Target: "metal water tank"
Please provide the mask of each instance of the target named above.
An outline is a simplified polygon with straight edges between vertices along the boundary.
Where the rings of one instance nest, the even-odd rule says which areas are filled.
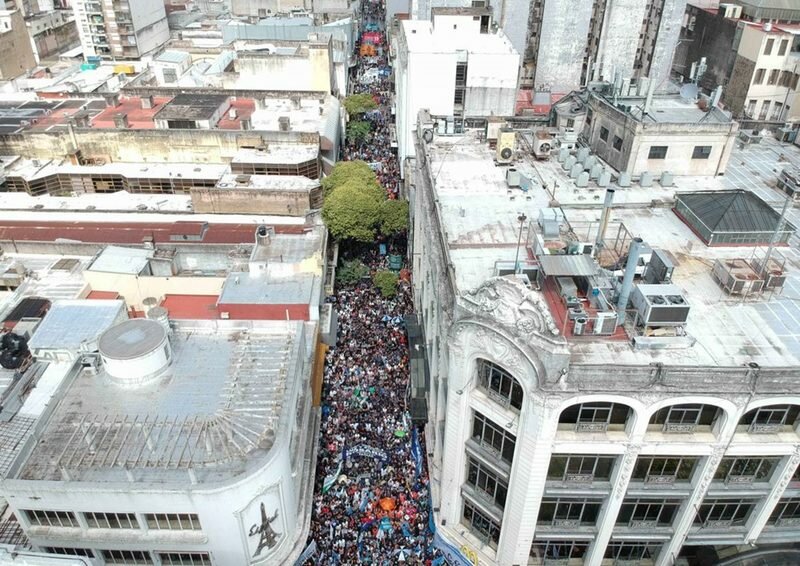
[[[618,186],[624,188],[630,187],[632,182],[630,173],[622,172],[619,176],[617,182]]]
[[[577,177],[575,181],[576,187],[584,188],[588,186],[589,178],[589,173],[585,171],[581,171]]]
[[[575,156],[569,155],[563,164],[562,167],[565,171],[570,171],[572,168],[577,162],[577,160]]]
[[[597,185],[600,187],[609,187],[611,180],[611,175],[609,171],[603,170],[599,176],[597,180]]]
[[[580,163],[574,163],[569,172],[570,178],[575,179],[583,172],[583,165]]]
[[[664,171],[661,173],[660,182],[661,186],[666,187],[672,187],[674,184],[674,175],[669,171]]]
[[[587,147],[580,147],[577,151],[577,161],[583,163],[587,160],[586,159],[590,156],[590,149]]]
[[[565,147],[561,147],[558,152],[557,161],[560,163],[564,163],[567,159],[569,157],[570,153],[569,149]]]
[[[652,187],[653,183],[653,177],[651,173],[647,171],[643,171],[640,176],[640,187]]]
[[[576,335],[583,335],[585,330],[586,324],[588,323],[588,319],[585,317],[579,317],[575,319],[573,334]]]
[[[146,315],[148,319],[153,320],[160,323],[165,329],[170,336],[171,330],[169,319],[168,310],[163,307],[157,306],[152,308],[147,311]]]

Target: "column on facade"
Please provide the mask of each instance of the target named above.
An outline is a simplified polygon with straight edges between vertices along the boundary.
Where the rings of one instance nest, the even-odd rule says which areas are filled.
[[[697,475],[697,480],[685,506],[681,510],[673,525],[673,535],[669,542],[662,548],[655,566],[668,566],[673,564],[691,529],[699,506],[705,497],[717,469],[736,431],[736,427],[740,416],[738,412],[730,410],[727,415],[727,419],[718,436],[710,455],[705,458]]]
[[[798,447],[790,456],[784,459],[775,472],[775,476],[778,480],[773,482],[769,493],[765,499],[760,502],[751,521],[746,540],[748,542],[755,542],[759,537],[775,507],[784,493],[792,478],[795,471],[800,463],[800,447]]]
[[[628,444],[626,452],[621,456],[621,463],[616,467],[611,479],[612,490],[597,521],[598,530],[586,558],[586,564],[600,564],[604,556],[605,551],[616,525],[616,519],[627,492],[631,477],[641,450],[641,438]]]
[[[557,429],[558,418],[556,401],[550,403],[537,399],[531,399],[525,403],[525,410],[522,414],[518,428],[516,449],[497,555],[499,565],[527,564],[534,537],[539,509],[546,482],[553,442]]]

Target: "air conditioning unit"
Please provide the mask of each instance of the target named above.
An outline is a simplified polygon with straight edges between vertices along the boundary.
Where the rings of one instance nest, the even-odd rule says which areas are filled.
[[[549,133],[542,131],[537,131],[534,137],[533,152],[537,159],[545,159],[549,158],[554,142]]]
[[[606,312],[598,312],[594,324],[593,333],[597,335],[611,335],[615,333],[617,326],[617,313],[612,311]]]
[[[499,133],[496,150],[496,162],[503,164],[511,163],[513,159],[515,149],[516,135],[515,131],[507,128],[502,128]]]
[[[666,284],[640,284],[634,288],[631,299],[639,314],[641,322],[646,326],[683,326],[687,321],[690,307],[680,288],[674,285]]]
[[[650,260],[646,267],[643,277],[647,283],[655,284],[670,283],[674,269],[674,266],[671,260],[663,250],[657,249],[653,249],[651,255]]]
[[[585,317],[576,317],[575,320],[573,330],[573,335],[583,335],[585,331],[586,326],[589,320]]]

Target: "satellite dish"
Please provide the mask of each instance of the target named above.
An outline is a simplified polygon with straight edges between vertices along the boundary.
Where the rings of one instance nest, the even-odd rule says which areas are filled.
[[[687,83],[680,88],[680,94],[681,98],[688,102],[693,102],[696,100],[699,93],[699,89],[697,85],[693,83]]]

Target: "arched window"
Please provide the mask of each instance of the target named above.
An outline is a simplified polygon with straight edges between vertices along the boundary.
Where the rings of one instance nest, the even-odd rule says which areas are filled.
[[[619,403],[595,401],[573,405],[563,410],[559,418],[559,428],[581,432],[605,432],[609,430],[624,431],[629,417],[632,413],[632,409],[626,405]]]
[[[505,370],[493,363],[486,360],[479,360],[478,364],[479,384],[489,395],[497,401],[505,406],[510,406],[519,410],[522,408],[523,395],[523,391],[522,387],[512,375]]]
[[[762,407],[749,411],[740,419],[738,429],[744,431],[751,433],[771,433],[787,431],[792,431],[795,427],[800,416],[800,406],[784,404],[785,405],[771,405]]]
[[[648,430],[659,430],[669,433],[678,433],[709,432],[722,412],[720,408],[713,405],[698,404],[681,404],[668,406],[657,411],[650,419]]]

